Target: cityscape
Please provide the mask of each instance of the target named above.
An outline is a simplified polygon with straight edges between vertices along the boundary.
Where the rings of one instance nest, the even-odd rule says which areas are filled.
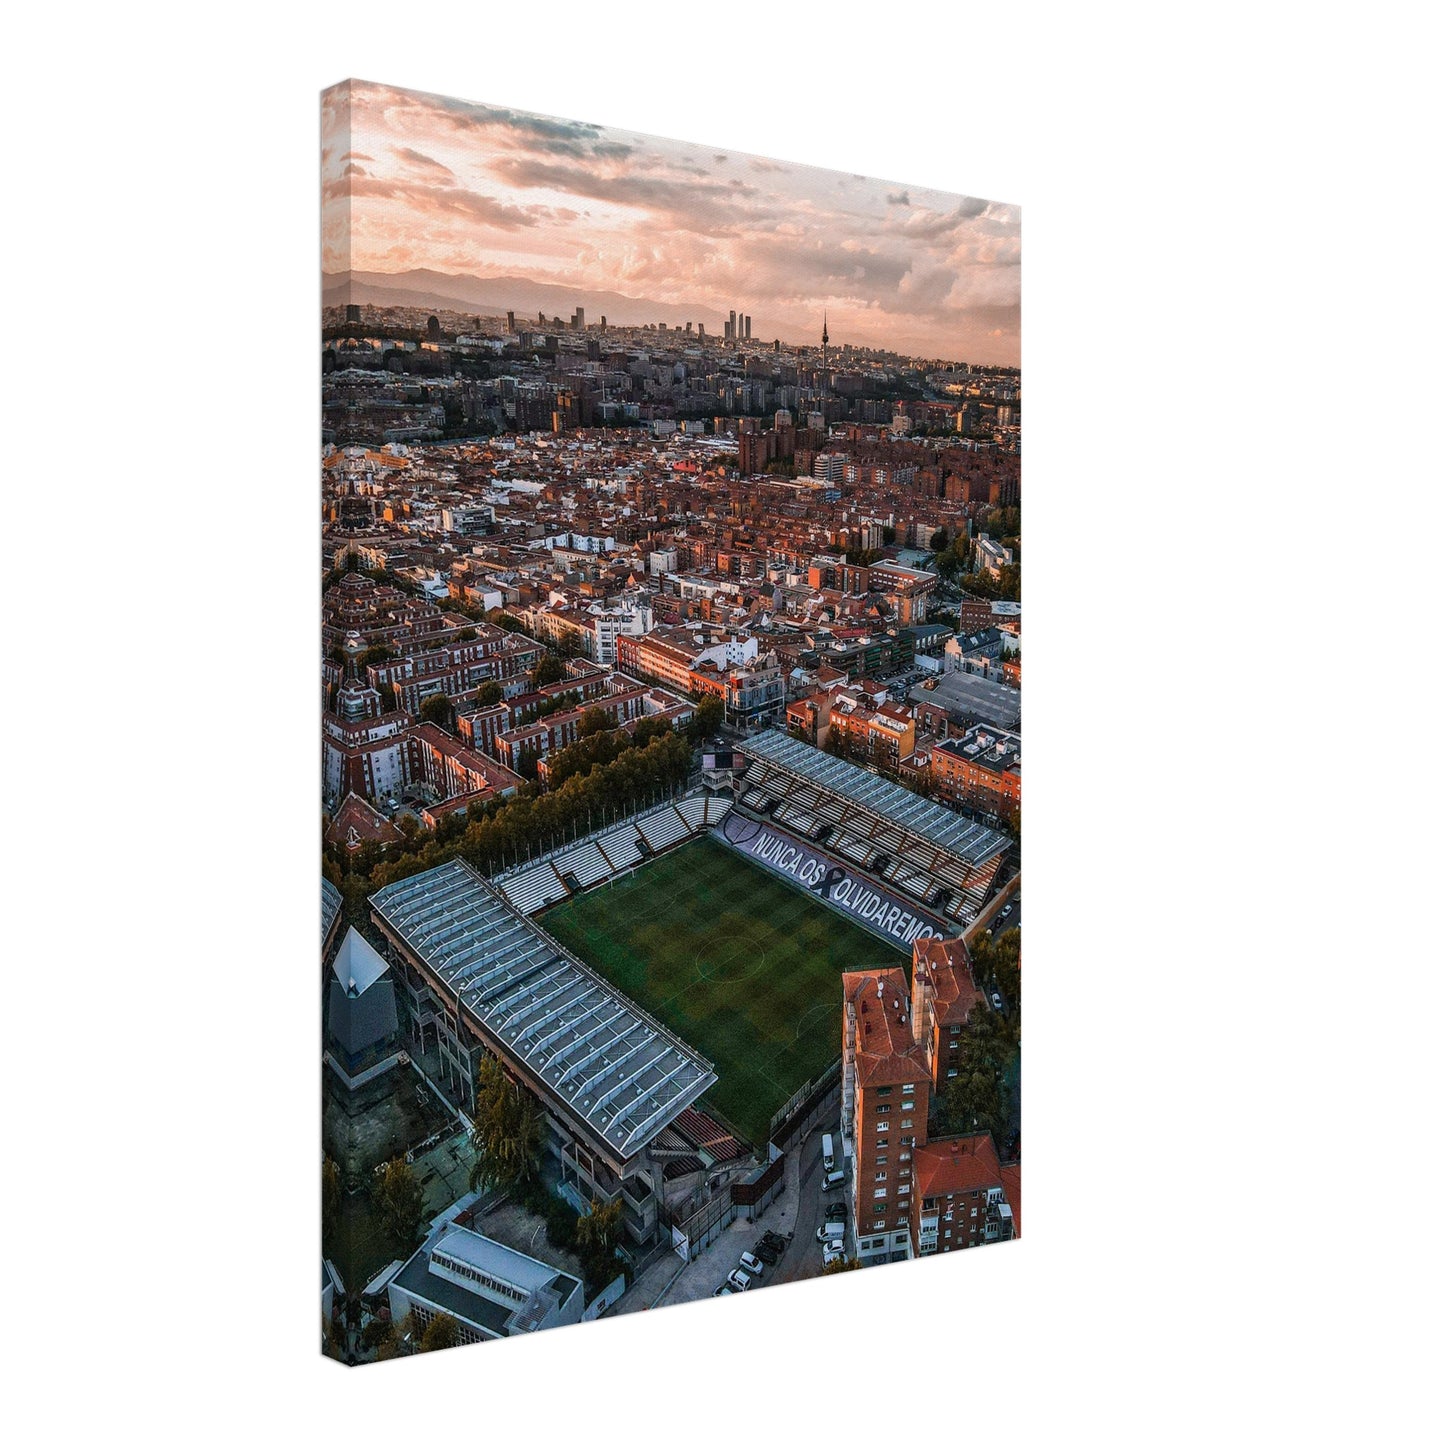
[[[321,357],[322,1347],[334,1360],[367,1363],[978,1247],[1021,1237],[1021,388],[1018,208],[355,81],[323,96]]]

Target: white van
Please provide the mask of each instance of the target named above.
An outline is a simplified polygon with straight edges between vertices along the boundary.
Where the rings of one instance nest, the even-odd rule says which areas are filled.
[[[824,1133],[822,1140],[822,1155],[825,1173],[832,1173],[835,1168],[835,1158],[832,1137],[831,1133]]]
[[[844,1184],[846,1177],[845,1170],[832,1170],[825,1174],[820,1188],[825,1192]]]

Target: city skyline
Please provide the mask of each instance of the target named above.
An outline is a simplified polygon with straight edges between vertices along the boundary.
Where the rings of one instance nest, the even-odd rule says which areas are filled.
[[[624,131],[350,80],[323,96],[323,270],[329,278],[355,271],[399,275],[418,269],[480,279],[511,277],[584,291],[604,291],[671,308],[696,307],[701,321],[736,310],[753,316],[753,340],[816,346],[825,309],[836,350],[844,343],[982,364],[1019,364],[1019,207]]]

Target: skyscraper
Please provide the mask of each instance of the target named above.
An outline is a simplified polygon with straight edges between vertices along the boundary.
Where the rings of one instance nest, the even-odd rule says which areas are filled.
[[[751,341],[751,315],[745,315],[743,319],[744,325],[744,339]]]

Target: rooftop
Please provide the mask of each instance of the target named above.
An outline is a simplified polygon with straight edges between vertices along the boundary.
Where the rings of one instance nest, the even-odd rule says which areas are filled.
[[[915,1193],[921,1197],[1003,1187],[1000,1166],[991,1136],[986,1132],[955,1138],[936,1139],[914,1150]]]
[[[921,1046],[915,1042],[912,1030],[906,977],[901,969],[894,968],[871,973],[845,973],[842,977],[845,1001],[852,1006],[856,1020],[854,1051],[858,1083],[868,1087],[899,1082],[925,1082],[929,1077]]]
[[[472,869],[458,860],[380,889],[371,899],[373,910],[449,991],[458,995],[473,1020],[586,1131],[623,1159],[634,1155],[717,1081],[711,1064],[522,915]]]
[[[961,938],[940,938],[916,939],[913,946],[913,968],[915,981],[925,981],[931,987],[935,1001],[935,1017],[938,1024],[959,1023],[967,1020],[976,1001],[982,998],[973,976],[967,947]]]
[[[333,973],[336,980],[351,998],[359,996],[388,971],[388,964],[354,926],[348,929],[333,964]]]
[[[930,702],[954,712],[962,713],[1002,728],[1017,728],[1021,715],[1020,690],[966,671],[954,671],[940,674],[933,690],[927,690],[921,682],[911,690],[908,696],[916,703]]]

